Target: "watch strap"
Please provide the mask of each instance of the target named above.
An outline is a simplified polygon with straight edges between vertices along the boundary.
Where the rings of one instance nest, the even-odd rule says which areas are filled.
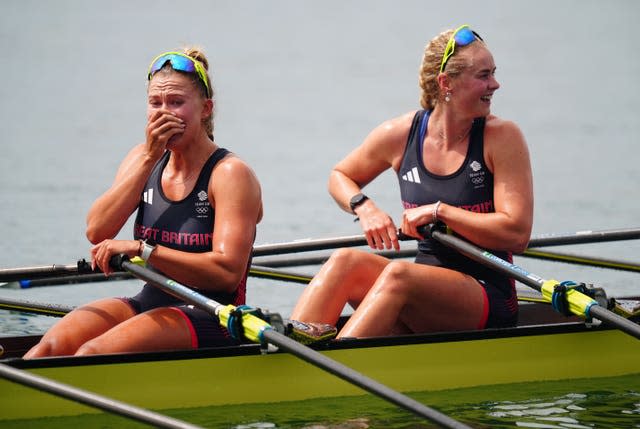
[[[367,196],[362,193],[356,193],[350,200],[350,208],[353,213],[355,213],[355,209],[369,199]]]

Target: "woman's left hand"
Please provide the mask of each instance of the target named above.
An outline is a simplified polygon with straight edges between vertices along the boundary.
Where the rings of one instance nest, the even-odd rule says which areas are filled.
[[[107,275],[111,274],[113,270],[110,265],[110,260],[114,255],[125,254],[130,258],[138,255],[140,247],[140,242],[136,240],[117,240],[107,239],[92,247],[90,251],[92,268],[95,270],[96,266]]]
[[[436,208],[436,203],[403,210],[402,219],[401,230],[403,234],[416,238],[422,239],[424,238],[420,232],[418,232],[418,228],[433,222],[434,216],[434,211]]]

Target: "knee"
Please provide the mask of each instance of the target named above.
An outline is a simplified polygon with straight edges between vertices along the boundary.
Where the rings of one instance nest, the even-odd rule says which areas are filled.
[[[355,249],[347,248],[340,248],[332,253],[329,259],[326,263],[329,267],[334,268],[352,268],[360,262],[363,258],[363,252],[359,250]]]
[[[404,261],[391,261],[385,268],[379,278],[378,286],[378,290],[386,293],[395,294],[408,294],[408,273],[412,264]]]
[[[100,354],[105,352],[98,346],[94,340],[87,342],[80,346],[75,353],[75,356],[86,356]]]
[[[73,346],[67,342],[57,338],[43,338],[40,342],[31,348],[24,356],[25,359],[56,356],[73,355],[75,351]]]
[[[347,285],[351,283],[361,271],[357,268],[361,266],[363,253],[354,249],[345,248],[334,251],[322,267],[320,271],[312,280],[309,285],[311,289],[323,288],[321,289],[342,290]]]

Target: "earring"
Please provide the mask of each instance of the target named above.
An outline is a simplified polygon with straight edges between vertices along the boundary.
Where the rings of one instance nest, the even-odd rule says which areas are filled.
[[[447,91],[445,95],[445,102],[449,103],[451,99],[450,95],[451,97],[451,92]]]

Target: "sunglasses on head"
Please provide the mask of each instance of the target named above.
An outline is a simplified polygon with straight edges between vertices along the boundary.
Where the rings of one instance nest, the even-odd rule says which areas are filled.
[[[168,62],[174,70],[190,73],[196,73],[206,88],[207,97],[211,98],[211,91],[207,79],[206,71],[202,63],[180,52],[166,52],[155,57],[150,65],[148,73],[148,80]]]
[[[455,46],[466,46],[472,43],[476,40],[483,40],[476,32],[470,29],[468,25],[463,25],[456,29],[450,39],[449,39],[444,52],[440,68],[440,73],[443,72],[450,57],[454,54]]]

